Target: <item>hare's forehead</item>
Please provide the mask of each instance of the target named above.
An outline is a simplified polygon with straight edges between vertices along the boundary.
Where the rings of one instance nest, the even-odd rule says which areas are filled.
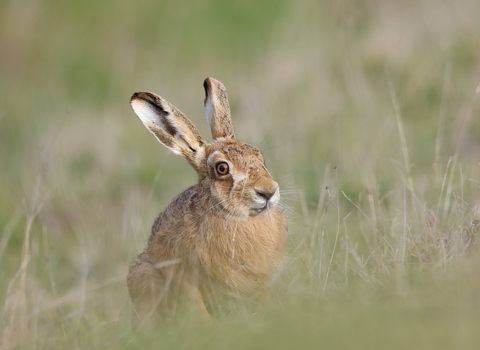
[[[263,157],[260,151],[257,147],[248,144],[242,143],[237,143],[233,144],[229,144],[219,145],[211,149],[208,156],[208,163],[214,163],[223,160],[229,161],[235,166],[241,168],[250,168],[255,165],[257,166],[264,163]]]

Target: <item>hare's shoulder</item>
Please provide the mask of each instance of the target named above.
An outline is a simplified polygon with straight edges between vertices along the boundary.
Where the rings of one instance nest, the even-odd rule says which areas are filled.
[[[149,241],[149,245],[153,243],[157,244],[172,235],[183,226],[185,221],[195,210],[198,206],[197,202],[198,194],[198,185],[194,185],[187,188],[171,201],[168,205],[157,217],[152,226]]]

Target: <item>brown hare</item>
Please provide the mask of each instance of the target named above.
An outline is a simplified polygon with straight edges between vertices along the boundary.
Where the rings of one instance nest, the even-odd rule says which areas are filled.
[[[198,174],[198,183],[188,188],[173,200],[154,222],[147,247],[130,265],[127,282],[134,309],[133,319],[145,320],[154,314],[172,317],[180,301],[191,301],[202,318],[209,319],[212,308],[222,300],[235,300],[256,301],[266,297],[269,285],[283,263],[284,243],[287,232],[286,220],[278,204],[280,195],[278,184],[273,179],[258,148],[236,140],[232,123],[226,89],[222,83],[212,78],[204,80],[206,117],[212,133],[212,142],[208,143],[202,138],[193,123],[177,108],[158,95],[148,92],[135,92],[129,103],[147,129],[165,146],[177,154],[185,157]]]

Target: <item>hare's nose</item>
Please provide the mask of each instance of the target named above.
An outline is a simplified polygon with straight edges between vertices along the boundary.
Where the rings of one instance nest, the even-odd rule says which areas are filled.
[[[259,197],[263,198],[267,201],[275,194],[278,189],[278,185],[271,189],[263,189],[257,190],[256,188],[255,192]]]

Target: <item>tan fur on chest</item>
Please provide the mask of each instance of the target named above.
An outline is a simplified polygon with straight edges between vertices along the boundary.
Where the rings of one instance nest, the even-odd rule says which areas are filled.
[[[206,221],[200,227],[196,249],[201,264],[209,280],[209,283],[221,285],[235,291],[244,296],[249,296],[262,286],[266,287],[270,283],[270,279],[276,272],[282,262],[283,246],[285,231],[284,227],[280,227],[283,222],[276,217],[280,215],[276,210],[272,210],[268,215],[262,215],[246,221],[227,221],[215,218]],[[276,220],[272,220],[274,215]]]

